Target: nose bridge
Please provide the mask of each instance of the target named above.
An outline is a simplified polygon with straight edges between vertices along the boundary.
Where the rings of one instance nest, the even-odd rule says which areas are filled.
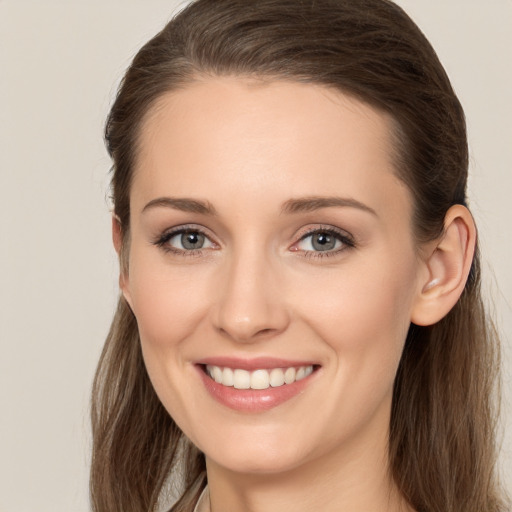
[[[261,244],[251,243],[234,249],[224,263],[225,267],[220,277],[222,281],[216,311],[216,326],[219,330],[233,339],[240,342],[249,342],[254,341],[262,336],[275,334],[285,329],[288,323],[288,317],[282,294],[279,289],[278,266],[271,256],[263,249]]]

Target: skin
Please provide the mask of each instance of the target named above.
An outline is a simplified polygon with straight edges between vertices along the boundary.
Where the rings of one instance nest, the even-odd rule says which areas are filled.
[[[208,78],[162,97],[144,122],[131,194],[129,273],[121,275],[121,288],[137,318],[147,370],[160,400],[183,431],[206,455],[212,511],[330,511],[373,512],[409,510],[388,475],[387,443],[393,383],[410,321],[427,324],[443,316],[460,295],[469,267],[474,232],[468,211],[458,206],[447,218],[447,237],[431,246],[418,248],[413,237],[411,193],[396,176],[391,154],[391,119],[357,100],[323,87],[285,82],[256,82],[238,78]],[[219,404],[206,391],[194,363],[203,358],[216,356],[253,357],[261,356],[314,361],[320,365],[301,394],[274,408],[260,413],[239,412]],[[186,224],[206,234],[204,248],[187,252],[179,246],[180,235],[158,246],[163,233]],[[292,199],[335,196],[354,201],[359,205],[326,206],[309,211],[283,212],[283,205]],[[310,230],[335,229],[354,244],[339,241],[333,250],[320,253],[311,244]],[[216,215],[148,203],[162,197],[195,199],[213,207]],[[121,244],[119,226],[114,222],[114,241],[119,251]]]

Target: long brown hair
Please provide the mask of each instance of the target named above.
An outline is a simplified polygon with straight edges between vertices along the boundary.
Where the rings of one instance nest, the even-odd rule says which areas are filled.
[[[185,86],[200,76],[251,76],[271,80],[288,80],[319,84],[338,89],[390,114],[395,121],[394,146],[397,176],[410,188],[414,199],[414,226],[418,243],[437,238],[442,232],[445,213],[453,204],[466,204],[468,153],[464,112],[434,51],[420,30],[399,7],[387,0],[197,0],[188,6],[139,51],[123,80],[106,125],[106,143],[113,162],[113,204],[121,225],[125,249],[120,253],[123,271],[130,271],[126,247],[129,241],[130,217],[129,195],[141,125],[150,109],[165,92]],[[480,291],[479,255],[477,251],[465,290],[457,304],[443,320],[427,328],[411,325],[395,382],[389,441],[390,471],[403,495],[418,512],[496,512],[505,510],[495,470],[496,391],[499,359],[497,337],[485,314]],[[178,501],[171,511],[191,511],[206,481],[204,457],[187,440],[156,397],[144,367],[136,321],[126,302],[121,298],[95,376],[92,405],[93,455],[91,474],[91,496],[94,512],[143,512],[155,510],[166,482],[178,481]]]

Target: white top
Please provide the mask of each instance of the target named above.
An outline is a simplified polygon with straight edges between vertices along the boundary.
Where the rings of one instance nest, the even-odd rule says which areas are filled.
[[[210,507],[209,490],[207,485],[203,490],[196,505],[194,509],[194,512],[210,512]]]

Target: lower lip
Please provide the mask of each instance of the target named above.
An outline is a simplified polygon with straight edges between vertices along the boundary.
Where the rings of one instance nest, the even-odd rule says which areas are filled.
[[[220,403],[234,410],[246,412],[262,412],[278,406],[298,395],[310,384],[311,378],[315,375],[316,370],[308,376],[300,380],[290,384],[285,384],[276,388],[270,387],[263,390],[245,389],[241,390],[233,387],[224,386],[216,382],[206,374],[202,365],[197,365],[199,374],[207,390],[214,399]]]

